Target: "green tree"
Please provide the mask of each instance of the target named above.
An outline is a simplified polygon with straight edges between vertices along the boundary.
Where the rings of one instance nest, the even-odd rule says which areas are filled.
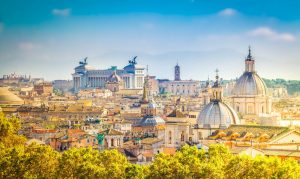
[[[182,178],[185,178],[186,175],[188,175],[188,168],[186,168],[183,164],[178,161],[178,159],[169,155],[164,154],[160,153],[162,154],[158,154],[153,162],[149,167],[149,171],[148,176],[149,178],[160,179]]]
[[[5,116],[1,111],[0,114],[0,151],[1,149],[1,148],[5,148],[12,147],[18,145],[22,145],[25,143],[26,139],[25,137],[18,135],[18,132],[21,126],[18,118],[14,116],[9,118]]]
[[[100,152],[100,154],[99,158],[101,162],[101,163],[105,168],[106,174],[105,178],[125,178],[126,176],[125,174],[126,168],[130,166],[128,161],[126,158],[126,157],[116,150],[105,150],[102,152]]]
[[[104,166],[102,166],[100,161],[99,160],[99,152],[90,148],[72,148],[62,153],[60,160],[59,158],[59,165],[57,173],[58,178],[85,178],[83,177],[90,178],[104,178],[106,172]]]
[[[142,166],[137,164],[129,164],[127,168],[125,169],[125,173],[126,179],[140,179],[145,178],[146,171],[145,167]]]
[[[60,155],[59,153],[55,151],[49,146],[33,144],[25,148],[26,159],[25,163],[26,167],[26,178],[53,178],[55,177],[57,168],[59,163],[58,162]]]
[[[24,146],[19,145],[14,147],[4,149],[0,151],[0,178],[55,178],[56,171],[58,164],[58,153],[54,151],[51,147],[47,146],[33,144],[29,146]]]
[[[254,178],[253,174],[254,170],[253,166],[254,166],[253,162],[254,162],[252,157],[245,155],[237,155],[233,157],[232,157],[230,161],[227,165],[225,169],[225,178],[239,179],[242,178]]]
[[[233,156],[230,152],[228,148],[226,146],[218,144],[213,144],[215,145],[210,145],[208,152],[208,158],[204,168],[205,171],[203,172],[204,176],[204,178],[224,178],[225,171],[224,170],[227,164],[229,163]]]
[[[228,148],[222,145],[211,145],[210,149],[206,154],[204,150],[200,150],[195,147],[184,146],[173,156],[162,154],[157,155],[154,161],[149,167],[149,172],[147,176],[150,178],[212,178],[224,178],[224,170],[226,166],[230,161],[233,155],[230,153]]]
[[[187,177],[196,178],[200,178],[204,175],[203,172],[204,163],[206,159],[206,155],[205,151],[201,149],[202,150],[197,149],[196,146],[190,147],[187,145],[186,145],[182,147],[179,152],[176,153],[174,157],[177,158],[178,161],[185,166],[186,170],[188,170],[188,174]]]
[[[107,150],[100,152],[91,148],[73,148],[64,152],[59,160],[59,165],[57,175],[60,178],[126,178],[126,173],[125,171],[134,171],[134,169],[124,156],[116,150]],[[136,171],[141,170],[136,167]],[[127,175],[128,176],[130,179],[130,175]]]

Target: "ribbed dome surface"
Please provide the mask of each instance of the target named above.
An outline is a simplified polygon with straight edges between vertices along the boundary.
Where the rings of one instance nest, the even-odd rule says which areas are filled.
[[[230,126],[232,124],[240,124],[240,120],[237,114],[231,107],[224,103],[220,101],[212,101],[203,108],[198,117],[198,124],[199,126],[203,126],[205,128],[226,128]]]
[[[141,126],[152,126],[161,125],[165,124],[165,122],[161,117],[157,116],[146,116],[143,118],[142,119],[139,124]]]
[[[265,96],[267,92],[267,89],[265,84],[263,80],[258,76],[256,72],[244,72],[244,74],[238,79],[232,92],[233,95],[238,96],[258,95]]]

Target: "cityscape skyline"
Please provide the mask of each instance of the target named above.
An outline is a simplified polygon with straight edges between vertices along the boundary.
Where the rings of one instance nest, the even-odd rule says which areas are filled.
[[[71,0],[0,0],[0,178],[109,178],[143,179],[180,178],[184,179],[199,178],[220,178],[229,179],[252,178],[279,178],[300,179],[300,173],[300,27],[300,1],[264,0]]]
[[[145,67],[148,65],[150,75],[154,75],[158,78],[166,78],[173,79],[173,71],[177,61],[181,67],[182,79],[206,80],[208,76],[213,76],[216,68],[220,70],[221,77],[225,79],[236,79],[244,69],[244,60],[247,54],[247,48],[251,44],[257,65],[257,70],[263,78],[273,79],[280,78],[291,80],[299,80],[300,73],[297,68],[300,64],[298,60],[300,56],[297,50],[300,46],[299,40],[299,16],[296,12],[297,2],[288,2],[282,3],[278,7],[279,1],[266,2],[248,1],[242,3],[235,1],[231,3],[223,1],[218,2],[193,0],[179,1],[165,1],[160,4],[156,1],[137,1],[131,0],[126,3],[119,1],[106,1],[87,3],[80,1],[76,3],[70,3],[66,1],[54,2],[46,1],[42,3],[37,1],[31,1],[30,5],[20,1],[0,2],[0,57],[1,75],[15,72],[19,74],[30,74],[34,77],[43,77],[47,80],[64,79],[71,79],[71,75],[79,60],[88,57],[88,64],[98,69],[104,69],[114,66],[122,67],[137,54],[137,62]]]

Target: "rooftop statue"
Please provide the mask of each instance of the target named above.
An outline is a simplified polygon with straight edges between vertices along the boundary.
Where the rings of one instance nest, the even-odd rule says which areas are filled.
[[[136,65],[137,64],[136,60],[137,56],[136,56],[132,59],[134,60],[129,60],[129,64],[132,65]]]
[[[87,58],[89,57],[85,57],[82,62],[81,60],[79,63],[81,65],[87,65],[88,63],[87,62]]]

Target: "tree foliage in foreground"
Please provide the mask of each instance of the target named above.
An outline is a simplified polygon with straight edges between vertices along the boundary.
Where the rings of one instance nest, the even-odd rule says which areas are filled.
[[[300,178],[300,168],[297,162],[293,159],[281,160],[275,157],[269,157],[259,156],[254,158],[244,155],[232,155],[227,147],[220,145],[212,145],[207,152],[200,150],[195,147],[184,146],[173,156],[162,154],[157,155],[151,164],[142,166],[129,163],[122,154],[115,150],[106,150],[101,152],[88,148],[73,148],[62,153],[56,152],[49,146],[33,144],[28,146],[23,145],[24,141],[23,137],[17,135],[17,130],[19,126],[16,118],[9,119],[0,114],[0,178],[98,178],[102,179],[111,178],[126,178],[138,179],[143,178],[166,179],[170,178],[178,179],[205,178],[205,179],[224,178],[226,179],[255,178],[259,179],[264,178],[279,178],[287,179]],[[14,140],[18,138],[21,140],[9,143],[9,140]]]
[[[2,148],[6,148],[24,144],[25,140],[26,141],[25,137],[18,135],[18,132],[21,126],[19,119],[16,117],[15,116],[10,118],[5,117],[5,116],[1,111],[0,114],[0,151],[1,149]]]

